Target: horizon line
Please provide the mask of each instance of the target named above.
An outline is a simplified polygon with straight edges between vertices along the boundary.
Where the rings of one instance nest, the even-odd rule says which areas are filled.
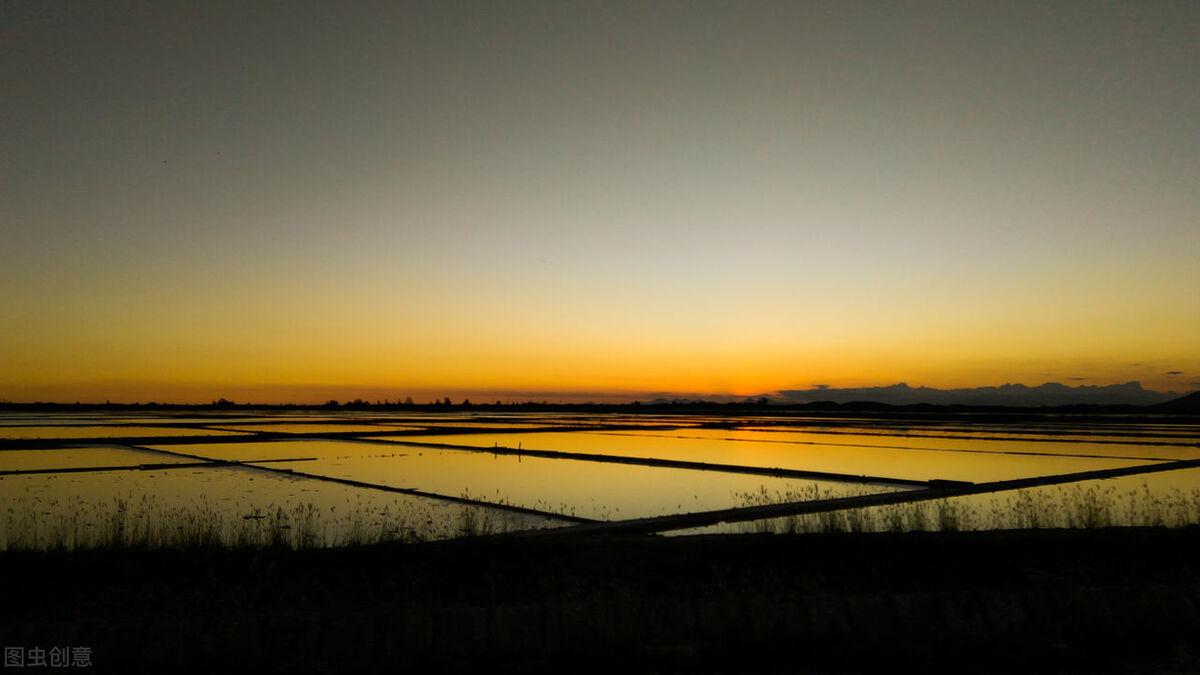
[[[433,388],[417,388],[411,393],[421,393],[420,401],[410,394],[396,393],[365,398],[362,389],[380,389],[371,387],[355,388],[346,387],[347,394],[303,400],[269,400],[249,398],[238,401],[222,395],[180,399],[88,400],[78,397],[14,400],[0,396],[0,405],[123,406],[215,406],[221,404],[235,406],[270,406],[325,407],[352,405],[383,406],[432,406],[577,405],[621,405],[663,403],[705,403],[718,404],[766,402],[777,405],[801,405],[825,401],[820,399],[790,400],[785,394],[834,394],[872,390],[925,390],[944,393],[976,391],[1018,387],[1034,391],[1052,384],[1073,391],[1089,391],[1133,385],[1143,392],[1164,396],[1181,397],[1200,391],[1197,386],[1180,390],[1148,389],[1138,380],[1103,384],[1085,384],[1073,385],[1055,381],[1047,381],[1037,385],[1009,382],[1003,384],[945,388],[909,384],[903,381],[887,385],[839,387],[812,385],[806,388],[790,388],[750,394],[607,390],[543,390],[443,388],[440,395],[429,396]],[[917,401],[900,403],[856,398],[853,402],[892,405],[909,405],[922,403]],[[934,405],[1017,405],[1021,404],[936,403],[927,402]],[[280,385],[267,385],[267,388],[295,389]],[[343,388],[320,386],[327,391]]]

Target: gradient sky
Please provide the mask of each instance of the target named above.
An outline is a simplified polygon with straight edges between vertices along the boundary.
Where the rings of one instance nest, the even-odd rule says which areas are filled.
[[[0,397],[12,400],[311,400],[450,392],[669,392],[750,394],[788,388],[909,383],[943,387],[1058,381],[1094,384],[1139,380],[1160,391],[1200,389],[1200,2],[622,3],[8,2],[0,8]]]

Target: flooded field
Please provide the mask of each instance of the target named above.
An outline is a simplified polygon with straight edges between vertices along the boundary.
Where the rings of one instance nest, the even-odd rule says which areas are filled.
[[[644,530],[679,533],[850,531],[1083,527],[1131,524],[1181,526],[1200,519],[1200,426],[1163,420],[1048,418],[1020,423],[784,415],[723,416],[457,413],[351,413],[309,414],[0,414],[0,548],[65,548],[122,544],[166,546],[202,543],[319,546],[579,527],[621,527],[636,520]]]

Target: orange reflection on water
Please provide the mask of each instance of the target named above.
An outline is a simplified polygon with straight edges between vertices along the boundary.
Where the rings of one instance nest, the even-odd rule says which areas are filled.
[[[667,437],[654,432],[632,433],[549,432],[533,434],[502,434],[444,435],[425,437],[424,441],[487,447],[497,444],[507,447],[641,457],[794,469],[919,480],[944,479],[980,482],[1128,466],[1146,462],[1138,460],[961,453],[898,449],[883,447],[861,447],[780,443],[732,442],[719,438],[708,439]],[[890,444],[877,437],[862,437],[863,443]],[[398,440],[419,440],[413,437],[394,437]],[[717,429],[718,434],[728,436],[730,432]]]

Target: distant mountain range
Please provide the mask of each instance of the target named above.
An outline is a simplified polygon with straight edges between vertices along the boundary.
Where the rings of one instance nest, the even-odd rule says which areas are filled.
[[[1132,381],[1122,384],[1096,386],[1090,385],[1070,386],[1053,382],[1034,387],[1018,384],[1005,384],[1000,386],[953,389],[939,389],[927,387],[912,387],[905,383],[888,386],[856,388],[837,388],[821,387],[799,390],[783,390],[769,396],[772,401],[782,403],[801,403],[828,401],[837,403],[860,402],[875,402],[896,405],[920,404],[990,406],[1052,406],[1086,404],[1103,405],[1153,405],[1167,402],[1178,397],[1179,393],[1165,393],[1144,389],[1140,382]]]
[[[1200,390],[1185,396],[1162,403],[1158,404],[1154,406],[1155,411],[1178,413],[1200,413]]]

